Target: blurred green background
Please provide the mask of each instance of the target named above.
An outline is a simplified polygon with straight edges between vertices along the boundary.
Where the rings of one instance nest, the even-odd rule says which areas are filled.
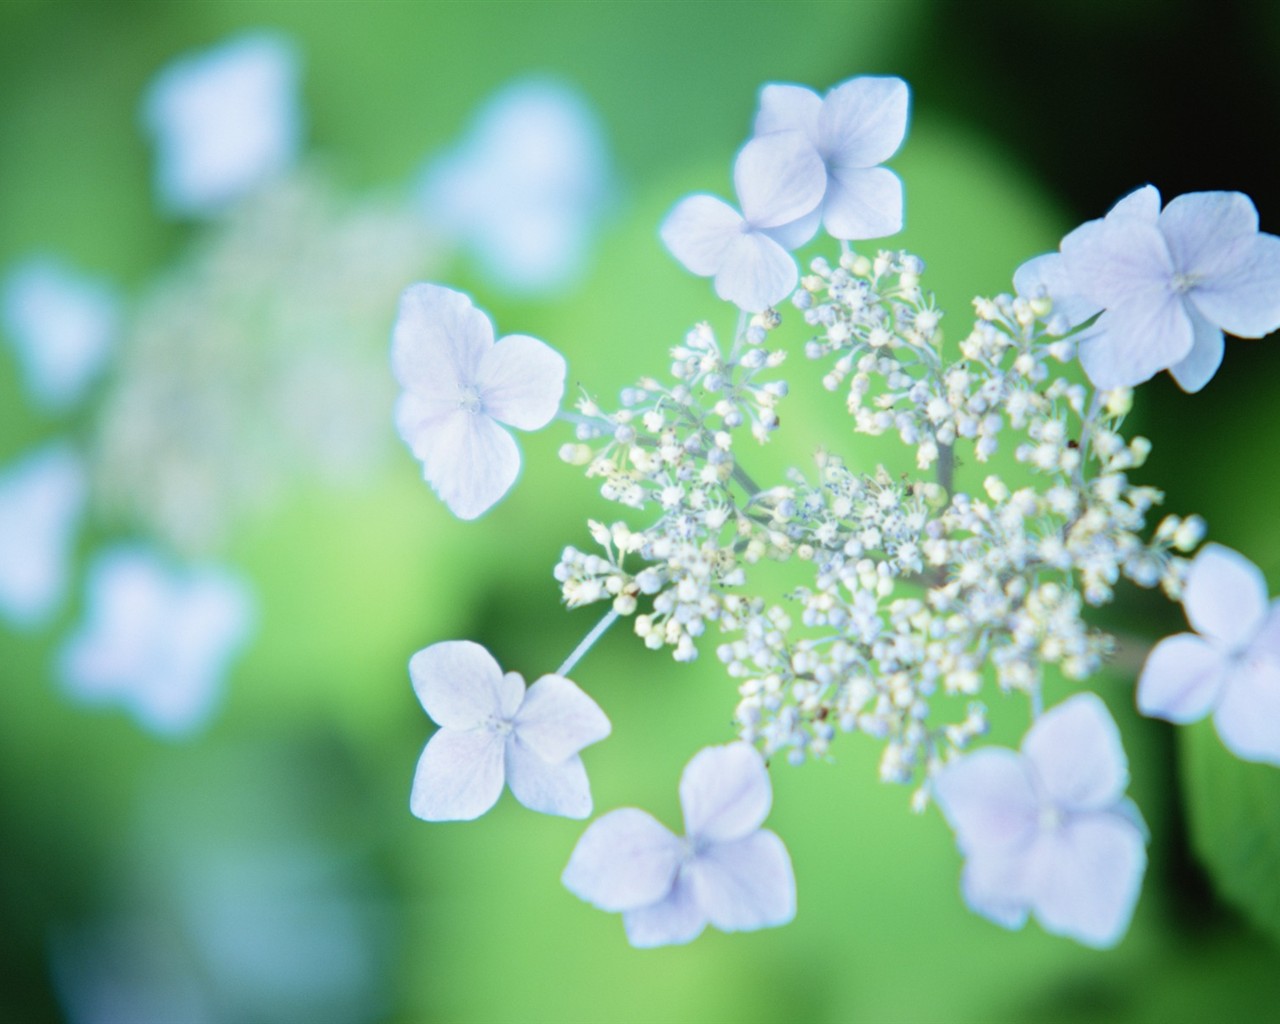
[[[640,952],[627,947],[619,920],[578,902],[557,881],[582,824],[530,814],[508,797],[475,824],[426,825],[407,812],[412,768],[431,729],[406,677],[408,656],[437,639],[473,638],[529,679],[554,668],[595,620],[592,611],[564,613],[550,572],[564,544],[587,544],[583,515],[609,515],[592,484],[554,458],[564,429],[521,438],[526,470],[511,496],[477,524],[454,521],[420,480],[418,464],[396,443],[387,404],[388,468],[360,487],[291,482],[270,507],[240,522],[220,553],[253,581],[259,596],[259,627],[209,728],[186,743],[157,741],[119,713],[83,710],[60,695],[48,669],[60,638],[79,615],[79,588],[53,625],[32,635],[0,631],[0,1017],[21,1022],[64,1019],[69,981],[86,961],[136,977],[175,956],[198,967],[190,1019],[456,1021],[1260,1020],[1275,1014],[1280,772],[1235,766],[1204,728],[1183,739],[1132,712],[1131,677],[1099,682],[1126,735],[1135,795],[1152,830],[1151,865],[1131,933],[1117,950],[1099,954],[1029,928],[1011,935],[967,912],[958,894],[959,857],[939,816],[909,814],[906,792],[876,782],[876,749],[852,739],[835,745],[836,764],[775,765],[773,827],[790,847],[800,888],[797,920],[787,928],[733,937],[710,932],[688,947]],[[502,330],[542,336],[568,356],[572,378],[606,400],[639,375],[665,369],[665,349],[700,319],[727,330],[733,319],[659,247],[656,224],[691,189],[728,193],[732,154],[746,137],[761,83],[792,80],[823,89],[857,73],[900,74],[914,87],[911,133],[892,165],[906,181],[907,229],[898,243],[924,256],[954,339],[967,329],[968,298],[1007,289],[1013,267],[1145,180],[1165,191],[1239,187],[1255,196],[1265,229],[1279,231],[1280,19],[1272,5],[917,3],[6,3],[0,6],[0,267],[33,252],[53,252],[137,295],[203,244],[208,227],[168,222],[155,211],[138,101],[153,73],[174,57],[254,26],[285,31],[302,53],[308,157],[344,196],[402,192],[427,154],[457,138],[480,103],[516,75],[547,71],[580,89],[603,123],[620,187],[587,278],[553,300],[504,300],[463,261],[429,270],[472,292]],[[1204,394],[1189,400],[1163,379],[1143,389],[1134,421],[1156,444],[1144,480],[1167,488],[1170,511],[1204,513],[1214,538],[1243,551],[1278,581],[1275,341],[1229,344],[1225,368]],[[731,739],[735,693],[712,654],[680,667],[617,628],[574,674],[612,717],[614,736],[586,754],[597,810],[636,804],[677,826],[676,779],[697,748]],[[60,420],[29,409],[7,357],[0,365],[0,461],[68,431],[92,443],[93,409]],[[1151,639],[1182,628],[1180,612],[1157,594],[1125,594],[1110,621]],[[795,435],[767,457],[804,462],[840,408],[795,410]],[[380,354],[395,313],[390,303],[357,342]],[[107,518],[92,521],[82,554],[130,529]],[[820,376],[796,360],[793,389]],[[131,943],[100,924],[127,920]]]

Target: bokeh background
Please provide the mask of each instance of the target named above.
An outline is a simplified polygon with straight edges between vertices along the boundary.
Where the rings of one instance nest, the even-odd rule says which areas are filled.
[[[1280,1000],[1280,772],[1233,763],[1207,727],[1175,733],[1132,712],[1132,664],[1099,681],[1126,737],[1136,797],[1152,830],[1151,866],[1131,932],[1118,949],[1100,954],[1029,928],[1011,935],[967,912],[958,895],[959,857],[939,816],[910,814],[906,792],[876,782],[876,751],[854,739],[837,744],[835,764],[775,765],[772,827],[787,840],[799,882],[799,916],[788,928],[734,937],[709,932],[687,948],[631,951],[617,919],[578,902],[557,881],[582,824],[530,814],[507,797],[475,824],[426,825],[407,811],[412,768],[431,727],[408,686],[408,656],[435,640],[469,637],[530,678],[554,668],[594,621],[591,611],[564,612],[550,571],[565,543],[586,544],[585,515],[610,515],[590,483],[554,457],[567,429],[522,438],[525,472],[510,497],[477,523],[459,523],[435,500],[392,430],[387,340],[399,287],[426,276],[468,289],[501,329],[543,337],[569,357],[571,379],[601,397],[665,365],[664,350],[700,319],[727,330],[734,318],[662,251],[655,229],[673,201],[692,189],[728,193],[732,155],[747,135],[761,83],[790,80],[823,89],[857,73],[900,74],[913,86],[912,130],[892,165],[906,181],[908,227],[899,243],[924,256],[953,338],[964,334],[969,297],[1008,289],[1012,268],[1144,181],[1165,192],[1239,188],[1255,197],[1265,230],[1280,231],[1280,11],[1272,4],[925,2],[738,3],[6,3],[0,6],[0,272],[35,253],[53,254],[119,289],[125,338],[90,398],[70,412],[42,413],[25,395],[11,350],[0,353],[0,467],[56,437],[90,452],[94,485],[65,600],[43,626],[0,630],[0,1018],[17,1021],[1266,1020]],[[607,200],[592,217],[591,259],[553,288],[513,290],[408,212],[425,165],[460,140],[494,93],[529,74],[572,88],[594,116],[607,157]],[[122,711],[72,701],[52,666],[85,610],[84,574],[97,551],[122,540],[233,568],[254,592],[254,628],[209,719],[183,738],[155,736]],[[176,57],[263,27],[284,33],[300,54],[305,141],[292,193],[206,219],[172,218],[157,206],[139,103],[157,72]],[[1223,371],[1194,399],[1161,378],[1141,390],[1133,422],[1156,446],[1143,478],[1165,488],[1170,511],[1203,513],[1212,533],[1280,580],[1276,342],[1229,342]],[[676,826],[678,773],[697,748],[731,738],[735,692],[711,655],[681,667],[617,628],[574,673],[611,715],[614,736],[586,753],[597,809],[641,805]],[[1125,593],[1106,621],[1150,640],[1182,627],[1179,610],[1154,593]],[[819,402],[764,459],[802,462],[841,422]],[[120,400],[150,381],[168,404],[127,442],[107,443]],[[190,315],[147,333],[174,294]]]

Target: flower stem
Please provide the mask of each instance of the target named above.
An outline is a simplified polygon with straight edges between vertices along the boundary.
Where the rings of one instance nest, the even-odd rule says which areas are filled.
[[[595,643],[619,617],[619,613],[615,610],[610,610],[596,625],[576,647],[557,670],[555,674],[559,676],[566,676]]]

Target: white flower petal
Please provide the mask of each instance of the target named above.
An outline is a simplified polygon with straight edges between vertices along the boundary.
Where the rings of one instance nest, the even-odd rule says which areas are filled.
[[[1175,266],[1159,227],[1136,216],[1118,216],[1113,212],[1104,219],[1091,221],[1075,229],[1062,240],[1061,250],[1069,276],[1077,292],[1092,302],[1109,309],[1146,295],[1152,305],[1156,297],[1168,299]]]
[[[1280,598],[1271,603],[1263,625],[1255,636],[1250,647],[1250,655],[1266,655],[1280,661]]]
[[[707,916],[698,903],[689,882],[682,876],[677,878],[669,894],[658,903],[624,912],[623,921],[629,943],[635,948],[650,948],[663,945],[677,945],[689,943],[700,935],[708,922]]]
[[[414,690],[427,713],[437,724],[445,728],[464,731],[480,727],[493,715],[502,713],[503,695],[503,675],[497,662],[483,646],[470,641],[447,641],[434,644],[415,653],[408,664]]]
[[[1017,848],[1011,852],[984,850],[969,855],[962,871],[961,888],[964,901],[973,911],[1010,930],[1020,929],[1025,925],[1029,911],[1029,898],[1027,891],[1028,850]]]
[[[1159,190],[1150,184],[1138,188],[1129,193],[1116,202],[1108,213],[1108,217],[1119,216],[1134,217],[1153,225],[1158,222],[1162,203]]]
[[[1179,272],[1197,277],[1217,277],[1229,275],[1239,266],[1241,254],[1235,243],[1255,236],[1258,231],[1258,216],[1252,200],[1241,192],[1216,191],[1184,194],[1171,200],[1160,215],[1158,223]]]
[[[1168,369],[1181,388],[1188,393],[1195,393],[1202,389],[1215,374],[1221,363],[1224,352],[1224,339],[1222,331],[1206,320],[1194,306],[1186,306],[1193,330],[1193,340],[1192,349],[1186,357]]]
[[[827,174],[821,158],[802,131],[781,131],[753,138],[743,147],[735,161],[734,182],[744,217],[752,228],[769,228],[789,223],[807,214],[821,202],[827,185]]]
[[[536,430],[545,426],[556,416],[564,390],[567,364],[560,354],[540,340],[524,335],[510,335],[501,340],[483,355],[479,368],[477,381],[480,391],[483,412],[501,422],[525,430]]]
[[[1046,930],[1101,949],[1116,945],[1127,930],[1140,889],[1147,861],[1142,833],[1126,818],[1118,814],[1090,813],[1068,820],[1058,830],[1046,834],[1037,842],[1030,870],[1031,904],[1038,920]]]
[[[762,232],[750,232],[737,236],[725,252],[721,268],[715,278],[716,294],[747,312],[759,312],[777,304],[791,294],[797,284],[799,276],[795,261],[782,246]]]
[[[522,743],[518,734],[507,738],[505,772],[507,782],[517,800],[530,809],[541,813],[579,819],[587,818],[593,809],[588,778],[581,759],[575,755],[554,764],[544,760]]]
[[[1235,263],[1230,272],[1210,278],[1201,279],[1188,295],[1192,303],[1211,321],[1233,335],[1248,338],[1262,337],[1280,328],[1280,237],[1265,233],[1238,241],[1229,262]]]
[[[789,855],[782,841],[771,831],[761,830],[734,842],[713,844],[705,848],[685,867],[684,871],[699,906],[714,926],[727,932],[757,929],[785,924],[794,918],[796,907],[795,879]]]
[[[1025,262],[1014,272],[1013,281],[1016,292],[1019,296],[1029,299],[1046,296],[1053,301],[1052,315],[1063,320],[1069,329],[1075,328],[1099,312],[1101,307],[1075,293],[1064,261],[1060,253],[1055,252],[1039,256]]]
[[[1183,360],[1191,351],[1194,339],[1191,320],[1180,298],[1169,292],[1148,291],[1105,310],[1080,346],[1080,360],[1091,381],[1101,390],[1135,386]]]
[[[726,251],[745,228],[744,218],[724,201],[709,195],[700,194],[685,198],[676,205],[661,225],[660,236],[672,255],[691,272],[699,276],[714,276],[723,265]]]
[[[428,821],[473,820],[493,807],[501,793],[504,779],[504,739],[496,733],[486,729],[461,732],[442,727],[429,740],[417,765],[411,795],[410,805],[413,815]]]
[[[1211,543],[1202,548],[1190,564],[1181,600],[1189,622],[1196,631],[1229,647],[1243,646],[1249,642],[1262,627],[1269,613],[1267,586],[1263,573],[1240,553],[1221,545]]]
[[[766,229],[762,229],[760,233],[775,241],[789,252],[801,247],[813,238],[821,224],[823,209],[820,204],[807,215],[789,223]]]
[[[494,344],[493,325],[487,316],[475,307],[465,294],[430,283],[419,283],[407,287],[401,296],[392,338],[392,363],[395,376],[402,387],[426,398],[457,403],[463,387],[476,384],[481,360]]]
[[[762,87],[760,94],[760,104],[754,125],[754,134],[761,135],[779,131],[797,130],[802,132],[814,147],[818,146],[818,122],[823,100],[812,90],[798,85],[771,83]]]
[[[901,181],[895,173],[885,168],[875,167],[866,169],[834,168],[830,171],[826,196],[823,206],[823,221],[829,234],[838,239],[857,240],[886,237],[901,231],[903,224],[903,190]]]
[[[437,421],[430,435],[424,460],[424,477],[454,514],[465,520],[474,519],[492,507],[510,488],[519,474],[520,456],[516,443],[506,431],[483,413],[462,411]]]
[[[1040,715],[1022,742],[1022,753],[1034,769],[1040,784],[1057,805],[1076,810],[1097,810],[1113,804],[1122,797],[1128,782],[1128,768],[1118,729],[1107,707],[1096,694],[1087,692],[1075,695]]]
[[[425,397],[413,391],[404,391],[397,399],[394,410],[394,418],[398,434],[417,459],[424,461],[434,449],[437,435],[451,417],[465,415],[464,411],[459,409],[458,399],[454,396]]]
[[[647,813],[634,808],[624,808],[606,814],[589,826],[577,843],[561,878],[562,884],[580,898],[610,912],[632,910],[657,903],[670,895],[683,853],[683,844],[673,833]]]
[[[1231,752],[1242,759],[1280,766],[1280,662],[1268,656],[1253,656],[1245,659],[1230,673],[1214,716],[1215,727],[1223,742]]]
[[[1022,758],[1012,750],[991,747],[965,754],[947,763],[933,779],[933,793],[940,809],[955,832],[960,849],[968,855],[986,854],[1024,846],[1034,833],[1037,822],[1038,806],[1035,792]]]
[[[1221,651],[1199,636],[1186,633],[1163,639],[1153,648],[1144,665],[1137,686],[1137,705],[1142,714],[1181,724],[1197,721],[1207,715],[1219,698],[1225,678],[1226,661]]]
[[[830,168],[868,168],[884,162],[898,150],[905,135],[908,117],[909,89],[901,78],[862,76],[848,81],[831,90],[824,99],[819,118],[820,149]]]
[[[549,674],[538,679],[529,689],[514,721],[515,732],[521,741],[545,761],[556,763],[576,754],[585,747],[606,738],[612,729],[608,718],[595,702],[575,684],[566,678]]]
[[[768,772],[758,751],[746,742],[736,742],[728,745],[704,748],[693,757],[682,773],[679,790],[687,835],[702,840],[728,842],[743,838],[759,828],[767,816],[771,805],[772,795]]]

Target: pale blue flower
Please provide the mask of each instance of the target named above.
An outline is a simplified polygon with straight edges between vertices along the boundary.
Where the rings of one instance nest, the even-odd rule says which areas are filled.
[[[27,391],[40,406],[57,412],[74,405],[103,367],[117,336],[120,315],[118,295],[103,282],[73,270],[54,259],[36,256],[11,269],[4,283],[0,311],[5,331],[18,357]]]
[[[54,443],[24,457],[0,473],[0,615],[19,627],[32,627],[46,620],[61,603],[66,589],[75,534],[83,514],[88,485],[80,458],[66,444]]]
[[[831,237],[846,240],[880,238],[899,232],[903,223],[903,187],[896,173],[879,166],[898,150],[906,134],[909,109],[909,90],[905,82],[895,77],[861,76],[834,87],[822,98],[806,87],[784,84],[769,84],[762,88],[754,129],[757,137],[780,132],[799,132],[822,161],[826,182],[818,206],[794,227],[803,238],[811,237],[819,219]]]
[[[518,293],[542,292],[562,287],[582,274],[609,190],[609,163],[599,122],[580,95],[570,87],[551,80],[529,79],[510,83],[481,108],[465,138],[454,148],[435,158],[426,169],[419,192],[421,208],[433,231],[470,249],[494,284]]]
[[[610,735],[610,722],[598,705],[571,681],[558,675],[544,675],[527,689],[519,673],[505,673],[485,648],[469,641],[439,642],[414,654],[409,667],[414,689],[428,715],[441,727],[428,741],[416,769],[410,803],[413,814],[428,821],[471,820],[487,812],[497,801],[505,781],[518,801],[537,812],[574,818],[588,817],[592,807],[588,778],[578,752]]]
[[[393,333],[392,366],[402,391],[394,412],[399,435],[423,463],[424,476],[453,513],[463,519],[475,519],[499,500],[513,484],[520,469],[520,455],[514,439],[499,423],[530,431],[546,426],[557,413],[564,388],[566,369],[565,359],[543,342],[525,335],[508,335],[495,344],[492,322],[461,293],[431,284],[414,284],[403,292]]]
[[[748,142],[738,154],[734,169],[734,183],[742,208],[741,214],[722,200],[706,194],[690,196],[678,203],[661,225],[661,238],[675,257],[695,275],[714,277],[717,296],[753,313],[761,311],[787,298],[798,281],[798,269],[788,250],[796,248],[811,237],[817,223],[798,232],[794,224],[817,206],[826,187],[826,176],[820,155],[800,132],[777,132]]]
[[[1184,391],[1197,392],[1213,377],[1223,357],[1223,331],[1246,338],[1259,338],[1280,327],[1280,237],[1258,232],[1258,215],[1251,199],[1239,192],[1198,192],[1177,197],[1161,210],[1159,191],[1149,185],[1122,199],[1105,217],[1082,225],[1064,238],[1060,248],[1073,297],[1103,312],[1080,346],[1080,358],[1088,376],[1100,388],[1132,387],[1167,368]]]
[[[1194,633],[1182,633],[1162,640],[1152,649],[1138,680],[1137,705],[1144,714],[1181,724],[1199,720],[1212,712],[1217,732],[1228,749],[1243,759],[1280,765],[1280,601],[1269,603],[1266,582],[1260,570],[1240,554],[1217,544],[1208,544],[1191,561],[1181,601]]]
[[[950,761],[934,778],[933,790],[939,806],[956,833],[958,846],[965,857],[961,889],[970,908],[1007,928],[1021,928],[1032,913],[1046,930],[1099,948],[1116,945],[1128,928],[1146,866],[1145,829],[1135,807],[1123,794],[1128,782],[1127,762],[1114,721],[1097,695],[1083,692],[1042,714],[1024,738],[1020,753],[1006,748],[985,748]]]
[[[628,940],[635,947],[690,943],[709,923],[726,932],[758,929],[788,923],[795,915],[795,879],[789,855],[777,835],[760,827],[768,814],[773,794],[761,754],[748,744],[739,742],[701,750],[684,769],[679,790],[686,835],[679,838],[641,809],[625,808],[608,813],[592,824],[577,843],[561,880],[572,893],[606,911],[621,912]]]
[[[99,555],[89,570],[86,618],[60,651],[59,671],[68,694],[85,703],[122,705],[146,730],[173,738],[191,733],[207,721],[220,697],[229,664],[248,639],[253,616],[253,601],[245,584],[226,570],[215,568],[178,570],[145,548],[120,547]]]
[[[155,76],[144,99],[142,120],[156,147],[155,186],[162,205],[173,214],[202,216],[215,213],[290,167],[296,158],[302,135],[298,90],[299,59],[290,40],[276,33],[255,32],[173,61]]]

